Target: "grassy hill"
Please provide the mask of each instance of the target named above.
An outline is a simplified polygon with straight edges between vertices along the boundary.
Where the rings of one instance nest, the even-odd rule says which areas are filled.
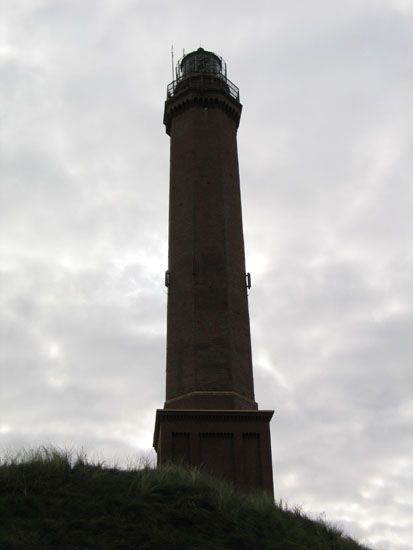
[[[21,458],[4,460],[0,465],[0,550],[32,549],[37,550],[90,550],[94,549],[115,550],[226,550],[230,549],[243,550],[263,549],[274,550],[355,550],[364,548],[325,523],[312,521],[297,510],[291,511],[277,505],[265,494],[247,495],[196,470],[175,466],[152,469],[148,467],[125,470],[105,467],[101,464],[91,464],[83,457],[72,459],[68,454],[46,449]]]

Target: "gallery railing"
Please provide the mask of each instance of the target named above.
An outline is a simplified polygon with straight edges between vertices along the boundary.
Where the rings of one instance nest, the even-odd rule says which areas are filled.
[[[182,76],[170,83],[167,87],[167,99],[171,98],[180,92],[186,89],[206,89],[210,91],[215,90],[223,90],[236,100],[239,101],[239,88],[228,79],[224,74],[219,73],[191,72],[189,75]]]

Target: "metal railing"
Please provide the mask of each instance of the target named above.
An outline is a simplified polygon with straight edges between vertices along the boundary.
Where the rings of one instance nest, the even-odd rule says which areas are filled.
[[[172,82],[167,87],[167,99],[171,98],[184,89],[199,89],[212,91],[217,90],[221,91],[223,90],[236,100],[239,101],[239,88],[228,79],[224,74],[220,73],[192,72],[184,76],[181,76]]]

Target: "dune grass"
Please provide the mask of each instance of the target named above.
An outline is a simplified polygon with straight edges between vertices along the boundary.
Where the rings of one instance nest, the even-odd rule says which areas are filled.
[[[245,550],[353,550],[365,548],[324,522],[311,520],[298,510],[289,510],[284,506],[275,504],[268,495],[261,493],[246,494],[235,489],[229,484],[211,477],[195,469],[174,465],[155,469],[148,466],[132,467],[125,470],[89,462],[83,454],[75,456],[58,450],[45,448],[11,458],[4,458],[0,463],[0,550],[32,549],[37,550],[90,550],[94,549],[117,550]]]

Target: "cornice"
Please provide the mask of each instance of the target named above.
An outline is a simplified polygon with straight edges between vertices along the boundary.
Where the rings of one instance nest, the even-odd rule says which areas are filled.
[[[216,91],[193,89],[188,89],[170,98],[165,101],[164,117],[163,121],[166,127],[166,133],[170,135],[172,119],[176,115],[181,113],[194,106],[212,108],[219,108],[235,121],[237,129],[239,124],[242,109],[242,105],[228,94],[222,91]]]

